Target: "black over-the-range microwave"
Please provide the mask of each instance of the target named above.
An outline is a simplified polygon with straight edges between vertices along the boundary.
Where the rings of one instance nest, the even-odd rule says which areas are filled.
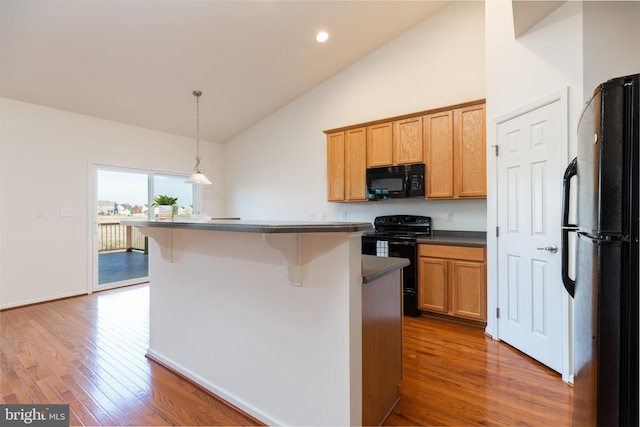
[[[374,200],[397,198],[425,197],[425,164],[411,164],[405,165],[371,168],[366,170],[367,199]]]

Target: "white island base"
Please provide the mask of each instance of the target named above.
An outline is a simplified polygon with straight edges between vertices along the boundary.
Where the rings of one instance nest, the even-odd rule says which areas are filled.
[[[357,226],[347,231],[297,232],[224,231],[217,229],[183,227],[178,224],[160,226],[151,222],[143,224],[129,221],[149,237],[150,275],[150,344],[148,356],[185,376],[245,412],[270,425],[362,425],[362,316],[361,233],[369,224]]]

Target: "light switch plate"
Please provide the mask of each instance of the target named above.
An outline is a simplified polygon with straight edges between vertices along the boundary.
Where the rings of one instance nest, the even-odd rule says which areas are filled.
[[[60,216],[63,217],[74,217],[76,214],[75,208],[70,208],[66,207],[68,208],[61,208],[60,212]]]

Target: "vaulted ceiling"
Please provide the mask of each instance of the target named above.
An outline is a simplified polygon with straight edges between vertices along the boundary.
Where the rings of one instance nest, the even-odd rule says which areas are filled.
[[[195,137],[195,88],[204,92],[200,100],[202,140],[224,142],[271,114],[332,76],[445,7],[451,1],[297,1],[149,0],[1,0],[0,5],[0,96],[185,136]],[[325,44],[315,42],[315,33],[325,29],[331,36]]]

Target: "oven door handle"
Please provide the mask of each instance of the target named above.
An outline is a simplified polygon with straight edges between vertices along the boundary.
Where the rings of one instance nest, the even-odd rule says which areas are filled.
[[[391,246],[415,246],[417,242],[413,241],[388,241],[388,245]]]

